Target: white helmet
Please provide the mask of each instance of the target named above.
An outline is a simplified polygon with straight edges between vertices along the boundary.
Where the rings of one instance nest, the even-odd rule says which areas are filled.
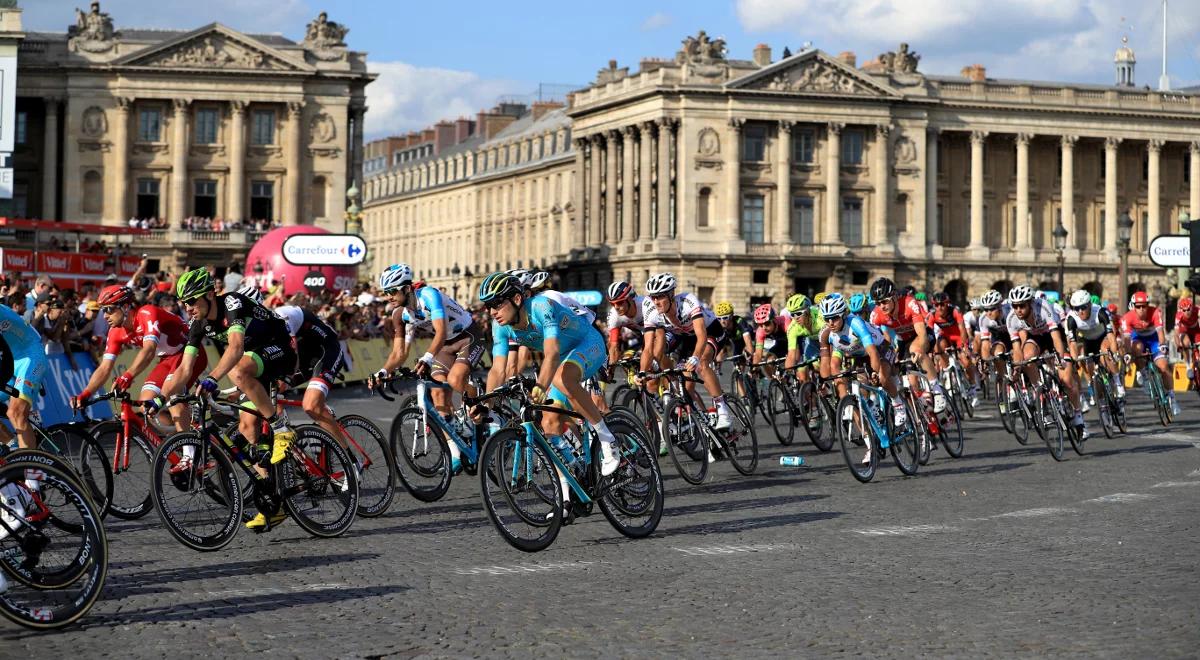
[[[1080,307],[1091,304],[1091,295],[1087,290],[1081,289],[1072,293],[1069,301],[1070,307]]]
[[[846,299],[839,295],[831,295],[824,298],[820,304],[820,309],[823,319],[830,319],[845,316],[848,311],[848,305]]]
[[[264,301],[262,292],[252,280],[243,280],[243,281],[235,292],[247,297],[261,305]]]
[[[381,273],[378,280],[378,286],[384,293],[412,283],[413,279],[413,272],[411,268],[408,264],[401,263],[390,266]]]
[[[984,293],[981,297],[979,301],[981,307],[986,310],[993,309],[999,307],[1003,301],[1002,295],[996,289],[991,289]]]
[[[1034,296],[1034,291],[1030,286],[1020,285],[1012,288],[1008,295],[1008,300],[1010,304],[1016,304],[1025,303],[1031,301]]]
[[[546,271],[536,271],[529,276],[529,286],[531,289],[538,290],[548,285],[550,278],[550,273]]]
[[[515,278],[520,282],[521,286],[527,288],[531,286],[531,275],[528,270],[520,268],[515,268],[513,269],[509,269],[506,273]]]
[[[652,295],[664,294],[674,290],[677,286],[677,281],[674,275],[667,272],[663,272],[652,276],[647,280],[646,287],[647,294]]]

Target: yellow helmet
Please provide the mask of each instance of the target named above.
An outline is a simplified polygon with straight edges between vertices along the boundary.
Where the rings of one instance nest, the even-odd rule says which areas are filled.
[[[829,292],[822,292],[815,295],[813,299],[813,303],[818,305],[829,295]]]
[[[811,303],[805,294],[795,294],[786,301],[786,308],[789,313],[793,314],[797,314],[801,312],[806,311],[811,307]]]
[[[716,306],[714,310],[717,317],[725,317],[732,316],[734,312],[733,305],[727,301],[721,301]]]

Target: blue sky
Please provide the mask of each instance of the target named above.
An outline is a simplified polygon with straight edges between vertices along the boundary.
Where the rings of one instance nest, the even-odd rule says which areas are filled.
[[[922,56],[922,71],[949,75],[974,62],[987,66],[989,76],[1106,83],[1113,78],[1112,54],[1125,33],[1138,56],[1137,82],[1155,86],[1160,70],[1161,3],[1153,0],[761,0],[566,3],[541,0],[505,3],[464,0],[441,2],[358,0],[324,4],[302,0],[158,0],[106,0],[101,7],[112,15],[116,26],[193,28],[215,20],[246,32],[280,33],[299,40],[306,24],[322,9],[351,29],[347,39],[352,49],[368,51],[370,66],[381,78],[369,88],[368,136],[372,137],[418,129],[444,117],[473,114],[503,95],[531,94],[539,82],[587,84],[610,59],[635,67],[641,57],[672,57],[682,39],[702,28],[727,39],[732,57],[748,59],[755,44],[765,42],[777,54],[806,42],[830,52],[855,51],[861,63],[905,40]],[[1200,83],[1200,1],[1173,0],[1170,7],[1171,24],[1168,69],[1175,87]],[[22,0],[26,30],[65,30],[83,0]]]

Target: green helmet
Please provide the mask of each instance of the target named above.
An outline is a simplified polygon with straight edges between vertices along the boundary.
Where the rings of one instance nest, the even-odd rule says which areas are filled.
[[[479,286],[478,295],[480,302],[486,304],[490,302],[508,299],[523,291],[523,286],[518,278],[504,272],[497,272],[486,276]]]
[[[786,308],[789,313],[794,314],[800,313],[811,308],[811,303],[807,296],[803,294],[794,294],[786,300]]]
[[[214,285],[212,277],[206,268],[201,267],[184,273],[178,280],[176,286],[176,295],[181,302],[189,302],[200,297],[209,292],[214,291]]]

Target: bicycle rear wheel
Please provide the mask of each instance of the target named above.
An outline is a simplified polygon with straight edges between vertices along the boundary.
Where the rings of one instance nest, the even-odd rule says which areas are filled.
[[[437,424],[424,420],[421,407],[409,407],[398,413],[392,424],[390,442],[398,477],[412,496],[421,502],[434,502],[444,497],[450,486],[451,476],[451,456],[447,442]]]
[[[396,493],[395,461],[385,438],[378,426],[368,418],[358,415],[343,415],[336,420],[353,441],[350,445],[351,455],[360,462],[358,515],[365,517],[376,517],[383,514],[390,506]]]
[[[631,391],[626,397],[626,406],[646,434],[651,443],[651,451],[661,456],[669,451],[663,439],[661,424],[653,405],[648,399],[649,395],[644,396],[636,391]]]
[[[315,425],[306,425],[295,428],[296,438],[286,458],[274,466],[274,480],[281,496],[284,508],[309,535],[321,538],[330,538],[342,535],[354,522],[359,504],[359,489],[355,464],[349,454],[326,431]]]
[[[798,392],[796,410],[798,417],[811,443],[822,451],[828,451],[832,449],[833,442],[830,421],[825,413],[826,409],[814,383],[809,381],[800,384]]]
[[[1112,439],[1116,433],[1115,411],[1117,404],[1108,383],[1100,373],[1100,369],[1105,368],[1101,365],[1097,365],[1096,370],[1092,377],[1093,389],[1096,393],[1098,417],[1106,438]]]
[[[618,532],[630,538],[641,538],[652,534],[661,520],[664,498],[664,490],[661,472],[647,438],[638,425],[630,424],[626,419],[606,419],[609,428],[616,440],[615,448],[621,458],[621,465],[610,477],[598,477],[598,504],[605,517]],[[599,446],[597,442],[593,446],[593,466],[599,466]]]
[[[725,432],[716,431],[720,435],[724,451],[734,468],[741,474],[747,476],[755,471],[758,460],[758,445],[752,417],[741,402],[727,402],[733,415],[731,428]]]
[[[875,475],[878,466],[880,450],[868,421],[859,413],[857,400],[852,394],[848,394],[839,401],[836,413],[838,431],[843,457],[853,477],[864,484],[871,481]]]
[[[485,511],[502,538],[513,547],[526,552],[537,552],[550,546],[554,541],[563,523],[563,490],[553,462],[539,445],[527,439],[524,428],[505,428],[492,435],[483,445],[479,467],[481,490]]]
[[[108,457],[92,435],[85,430],[81,424],[69,423],[60,423],[45,429],[44,436],[40,438],[39,448],[59,455],[68,460],[89,490],[93,501],[97,506],[102,518],[107,515],[113,495],[113,473]]]
[[[219,550],[234,539],[242,519],[243,498],[232,462],[223,450],[212,446],[204,447],[205,440],[197,433],[190,431],[172,435],[159,447],[154,459],[151,486],[155,509],[167,530],[174,538],[190,548],[204,552]],[[193,466],[189,469],[172,471],[179,456],[193,456]],[[199,464],[206,453],[207,457],[204,465]]]
[[[920,426],[914,412],[907,401],[903,401],[906,415],[905,423],[903,428],[896,428],[893,410],[884,410],[882,414],[885,418],[890,438],[889,450],[897,467],[903,474],[911,476],[916,474],[920,466],[921,442]]]
[[[964,437],[961,422],[961,416],[958,409],[958,401],[950,398],[944,411],[936,416],[937,439],[951,457],[959,458],[963,455]]]
[[[992,385],[987,389],[994,394],[994,402],[998,415],[1005,430],[1010,433],[1014,433],[1014,428],[1012,416],[1015,414],[1015,408],[1009,398],[1009,386],[1004,379],[999,377],[993,379]]]
[[[708,472],[708,458],[710,454],[710,439],[701,427],[702,422],[694,418],[690,408],[684,401],[674,401],[665,407],[662,423],[662,434],[668,445],[670,456],[681,477],[690,484],[696,485],[703,482]],[[731,407],[733,402],[727,402]]]
[[[113,474],[113,496],[108,510],[114,517],[125,520],[140,519],[152,510],[151,485],[152,464],[154,454],[145,438],[132,428],[128,438],[124,438],[124,425],[118,421],[104,421],[93,427],[91,433],[110,460],[118,463]]]
[[[1055,461],[1063,461],[1064,439],[1064,430],[1061,425],[1061,420],[1051,404],[1045,404],[1035,408],[1036,419],[1035,424],[1041,431],[1042,437]]]
[[[768,388],[766,406],[770,424],[778,441],[784,446],[791,445],[794,438],[796,413],[790,396],[785,387],[780,381],[772,379]]]

